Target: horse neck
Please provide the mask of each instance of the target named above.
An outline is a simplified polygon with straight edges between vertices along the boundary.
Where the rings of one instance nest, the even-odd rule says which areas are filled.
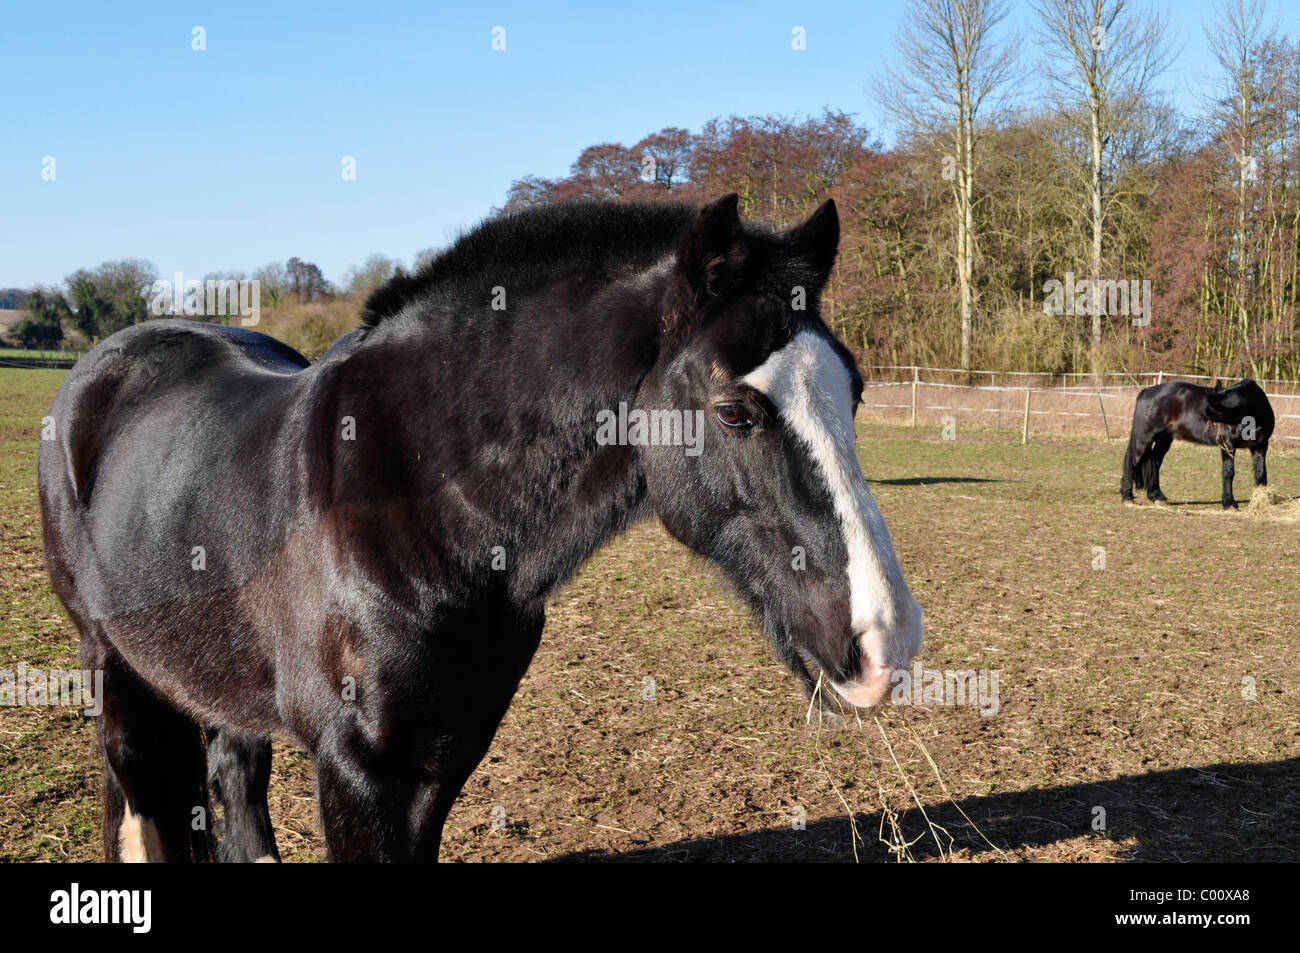
[[[370,349],[370,359],[358,362],[358,385],[371,392],[372,414],[396,426],[395,441],[381,450],[405,461],[391,490],[418,501],[418,522],[429,530],[424,544],[436,551],[426,565],[454,566],[473,579],[504,564],[505,575],[485,578],[508,583],[512,601],[539,603],[598,547],[648,511],[644,474],[637,447],[596,445],[597,413],[635,404],[641,384],[661,357],[662,306],[668,275],[659,268],[606,286],[568,306],[550,289],[509,305],[512,311],[498,317],[487,311],[475,315],[491,325],[471,329],[461,317],[407,326]],[[421,405],[431,412],[412,413]]]

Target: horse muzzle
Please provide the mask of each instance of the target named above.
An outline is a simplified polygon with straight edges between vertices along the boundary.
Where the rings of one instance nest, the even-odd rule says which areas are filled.
[[[868,708],[880,705],[888,698],[895,681],[894,673],[901,670],[905,671],[921,648],[923,641],[922,609],[913,599],[908,615],[901,623],[887,630],[875,625],[860,632],[856,637],[860,655],[861,671],[859,677],[843,683],[832,681],[831,685],[837,694],[856,707]]]

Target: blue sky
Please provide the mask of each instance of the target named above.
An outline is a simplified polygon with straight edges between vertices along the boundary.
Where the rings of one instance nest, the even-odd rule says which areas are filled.
[[[316,262],[332,281],[372,252],[406,260],[421,247],[440,246],[501,202],[511,181],[526,174],[561,176],[583,146],[606,141],[629,143],[670,124],[696,130],[709,118],[729,114],[849,112],[874,129],[881,129],[868,81],[889,59],[903,0],[713,4],[703,2],[445,3],[13,3],[0,12],[0,53],[6,91],[0,105],[0,287],[57,282],[76,268],[124,257],[146,257],[164,274],[244,271],[295,255]],[[1202,24],[1210,4],[1176,0],[1167,7],[1186,47],[1165,84],[1187,109],[1208,70]],[[1300,35],[1300,4],[1274,2],[1284,32]],[[1028,3],[1012,0],[1011,28],[1028,22]],[[807,50],[791,50],[791,29],[806,29]],[[344,155],[356,157],[356,181],[340,176]],[[195,25],[205,28],[206,51],[190,49]],[[491,50],[494,26],[505,27],[506,50]],[[55,180],[40,177],[44,156],[55,157]]]

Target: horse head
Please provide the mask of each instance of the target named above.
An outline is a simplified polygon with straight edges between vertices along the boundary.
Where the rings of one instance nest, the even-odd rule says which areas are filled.
[[[642,448],[648,492],[663,523],[674,536],[721,567],[756,612],[779,657],[812,693],[824,683],[853,706],[875,706],[888,696],[894,671],[906,667],[922,646],[922,611],[907,587],[886,526],[862,472],[855,445],[854,418],[863,383],[853,357],[822,320],[818,300],[836,257],[840,228],[834,203],[828,200],[798,226],[777,234],[741,224],[734,193],[704,207],[683,235],[674,262],[674,285],[664,322],[678,341],[644,381],[638,403],[645,408],[703,408],[704,438],[696,456],[652,446]]]

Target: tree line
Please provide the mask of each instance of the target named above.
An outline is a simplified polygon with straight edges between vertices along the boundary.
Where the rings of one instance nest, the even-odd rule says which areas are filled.
[[[740,194],[742,213],[780,228],[793,224],[829,195],[839,204],[844,229],[838,268],[826,293],[828,317],[847,342],[872,364],[918,364],[1052,372],[1151,371],[1300,378],[1300,47],[1269,26],[1263,0],[1226,0],[1205,23],[1215,70],[1210,94],[1192,116],[1176,111],[1160,84],[1177,53],[1170,24],[1156,9],[1128,0],[1036,0],[1027,31],[1010,30],[1002,0],[912,0],[896,43],[897,61],[874,77],[872,90],[897,136],[890,149],[846,112],[827,110],[815,117],[731,116],[708,122],[699,133],[668,127],[629,146],[604,142],[584,149],[561,179],[527,176],[511,184],[500,213],[551,202],[592,200],[700,202],[730,190]],[[1130,288],[1138,298],[1149,281],[1152,301],[1129,301]],[[1052,293],[1066,283],[1069,298]]]
[[[102,263],[99,267],[78,269],[57,286],[40,286],[30,289],[3,289],[0,293],[0,306],[26,311],[26,316],[14,326],[9,335],[17,344],[27,347],[56,347],[70,336],[85,344],[93,343],[121,329],[159,315],[151,310],[151,302],[157,299],[156,282],[171,279],[146,260],[133,258]],[[204,275],[201,281],[258,280],[262,306],[274,313],[290,305],[329,302],[349,294],[352,282],[371,283],[375,278],[359,269],[350,272],[342,289],[334,288],[315,263],[292,257],[285,262],[269,264],[251,273],[235,272]],[[211,320],[227,320],[230,315],[204,315]],[[366,264],[377,267],[373,259]]]
[[[134,258],[102,263],[99,267],[78,269],[58,285],[0,289],[0,308],[27,312],[6,337],[23,347],[53,348],[62,345],[88,346],[125,327],[155,317],[190,317],[224,323],[238,323],[243,320],[235,311],[233,298],[222,298],[227,313],[177,314],[170,302],[160,315],[153,306],[156,301],[175,301],[169,286],[166,294],[158,293],[157,281],[174,282],[175,275],[162,275],[154,264],[147,260]],[[313,359],[322,354],[337,337],[355,327],[360,306],[372,291],[391,278],[403,267],[401,261],[374,253],[359,265],[349,268],[336,283],[327,279],[318,264],[296,257],[266,265],[250,273],[238,271],[204,274],[199,282],[257,282],[259,314],[256,330],[274,335]],[[419,269],[438,253],[433,247],[417,251],[408,268]]]

